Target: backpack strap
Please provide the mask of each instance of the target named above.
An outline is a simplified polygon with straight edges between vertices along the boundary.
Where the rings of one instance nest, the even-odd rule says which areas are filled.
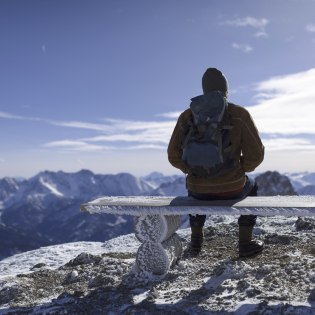
[[[223,156],[222,152],[223,146],[222,136],[222,132],[219,132],[217,137],[218,143],[219,155],[220,161],[222,164],[223,160]]]
[[[217,124],[216,128],[217,128],[219,132],[217,134],[217,141],[219,153],[219,157],[221,162],[225,161],[224,160],[223,155],[228,153],[232,151],[232,146],[231,144],[223,149],[223,130],[229,130],[233,129],[233,127],[230,123],[229,125],[229,118],[227,112],[226,112],[224,118],[223,116],[222,122]]]
[[[187,145],[189,141],[190,137],[194,130],[194,126],[192,120],[190,119],[187,123],[186,127],[185,129],[189,128],[182,145],[181,148],[184,149]]]

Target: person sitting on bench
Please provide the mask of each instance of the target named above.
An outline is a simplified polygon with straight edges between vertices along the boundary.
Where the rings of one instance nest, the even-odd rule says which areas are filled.
[[[191,99],[190,107],[181,113],[171,137],[168,148],[168,159],[171,164],[187,175],[186,184],[189,196],[199,199],[209,200],[226,199],[241,199],[247,196],[257,196],[258,185],[245,174],[253,171],[264,160],[264,148],[257,129],[252,118],[247,110],[243,107],[227,102],[228,84],[226,79],[222,72],[215,68],[208,68],[202,78],[202,84],[203,94]],[[263,250],[263,242],[251,238],[256,219],[255,215],[241,215],[238,220],[239,230],[239,257],[248,257],[258,254]],[[206,219],[206,215],[190,215],[191,237],[191,249],[198,254],[202,247],[204,236],[203,227]]]

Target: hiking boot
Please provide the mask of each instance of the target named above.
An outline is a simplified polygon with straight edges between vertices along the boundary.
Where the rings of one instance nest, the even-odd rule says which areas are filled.
[[[202,227],[191,227],[191,236],[190,249],[195,252],[200,252],[201,250],[204,238],[204,234],[203,229]]]
[[[256,240],[251,240],[250,242],[244,243],[239,243],[239,257],[251,257],[256,255],[262,252],[263,248],[264,245],[262,241]]]
[[[198,236],[198,237],[192,235],[191,237],[190,248],[195,251],[201,251],[202,246],[203,242],[203,237]]]

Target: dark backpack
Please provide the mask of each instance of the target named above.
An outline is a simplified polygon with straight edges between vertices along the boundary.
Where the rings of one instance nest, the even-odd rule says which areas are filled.
[[[206,178],[214,178],[226,174],[234,167],[235,163],[231,153],[232,149],[230,138],[230,132],[232,128],[229,119],[227,111],[228,104],[224,95],[221,91],[211,91],[209,93],[192,98],[190,106],[193,115],[192,119],[189,123],[189,128],[182,147],[183,150],[182,159],[189,168],[193,175]]]

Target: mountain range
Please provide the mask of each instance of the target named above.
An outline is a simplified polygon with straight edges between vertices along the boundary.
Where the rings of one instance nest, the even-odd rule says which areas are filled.
[[[107,214],[91,215],[80,212],[80,204],[87,202],[102,196],[152,195],[159,196],[171,196],[186,195],[185,177],[179,175],[165,176],[161,173],[155,172],[143,177],[137,177],[127,173],[122,173],[114,175],[107,174],[103,175],[95,174],[88,170],[83,170],[73,173],[44,171],[29,179],[18,179],[6,177],[0,180],[0,259],[18,253],[48,245],[79,241],[105,241],[120,235],[131,233],[133,229],[133,219],[129,216],[120,216]],[[284,174],[269,172],[253,175],[259,186],[259,195],[280,195],[315,194],[315,173],[306,173]]]

